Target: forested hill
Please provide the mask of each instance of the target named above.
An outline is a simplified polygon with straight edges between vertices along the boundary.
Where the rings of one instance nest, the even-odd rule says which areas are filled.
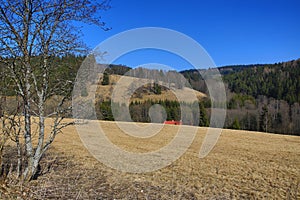
[[[269,64],[237,65],[220,67],[218,68],[220,72],[223,77],[224,82],[227,84],[230,91],[235,93],[252,96],[252,97],[256,98],[261,95],[272,98],[280,100],[284,100],[291,104],[298,102],[300,102],[300,59],[292,61],[272,64]],[[193,87],[198,90],[205,90],[204,86],[203,88],[203,81],[199,74],[196,70],[187,70],[179,72],[187,78]],[[201,88],[198,87],[202,86]]]
[[[288,62],[265,65],[259,66],[254,66],[246,67],[236,72],[226,73],[224,76],[224,81],[227,83],[230,90],[235,93],[239,93],[248,95],[252,96],[256,98],[261,95],[280,100],[284,100],[291,104],[298,102],[300,102],[300,59]]]

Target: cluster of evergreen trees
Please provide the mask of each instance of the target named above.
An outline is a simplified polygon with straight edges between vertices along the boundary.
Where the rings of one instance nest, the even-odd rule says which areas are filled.
[[[52,75],[49,77],[51,85],[47,87],[51,88],[60,83],[60,80],[69,80],[74,81],[76,77],[77,73],[78,70],[86,56],[82,56],[68,55],[67,56],[59,57],[52,57],[48,58],[48,61],[52,63],[55,67],[51,68],[49,72],[48,73]],[[9,70],[7,65],[6,67],[3,63],[1,67],[0,65],[0,79],[1,95],[6,96],[15,96],[15,91],[16,87],[15,82],[11,79]],[[32,58],[34,63],[35,59],[37,61],[42,58],[38,57],[36,57]],[[42,76],[40,75],[38,70],[41,70],[39,69],[34,69],[36,74]],[[58,95],[64,90],[57,90],[56,93]]]
[[[248,67],[241,71],[224,75],[224,81],[227,83],[230,90],[235,93],[239,93],[249,95],[257,99],[261,95],[280,100],[286,100],[289,104],[293,104],[300,101],[300,60],[290,61],[292,62],[273,64],[272,65],[254,66]]]
[[[164,109],[154,111],[155,117],[157,118],[153,120],[156,122],[162,123],[166,120],[175,120],[177,121],[182,120],[184,124],[192,125],[197,126],[209,126],[209,120],[207,116],[207,113],[204,107],[203,103],[199,102],[189,103],[183,102],[179,103],[178,101],[164,100],[155,101],[151,100],[146,101],[137,101],[131,102],[129,106],[129,110],[132,121],[139,122],[151,122],[151,113],[149,112],[152,106],[159,105]],[[126,105],[121,105],[117,103],[113,103],[110,101],[103,101],[97,103],[97,115],[99,119],[112,121],[115,120],[113,115],[112,108],[114,107],[118,109],[126,111],[127,110],[121,107],[126,107]],[[184,117],[182,112],[181,114],[181,109],[193,108],[194,106],[198,106],[199,110],[198,114],[196,109],[191,111],[193,116],[189,117]]]

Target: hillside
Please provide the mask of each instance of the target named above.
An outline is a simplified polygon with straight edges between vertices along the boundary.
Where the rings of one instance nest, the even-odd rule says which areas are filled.
[[[271,64],[259,66],[254,66],[248,67],[243,70],[237,72],[224,75],[224,80],[228,85],[229,89],[233,92],[240,93],[252,96],[256,98],[260,95],[263,95],[267,97],[287,101],[290,105],[300,101],[300,59],[292,61],[281,63]]]
[[[286,62],[270,64],[236,65],[232,66],[218,67],[222,76],[227,89],[227,118],[224,127],[231,128],[267,132],[290,134],[296,135],[300,135],[300,59]],[[194,89],[202,91],[206,93],[206,87],[204,81],[196,70],[187,70],[181,72],[190,83]],[[211,107],[208,104],[207,108]]]
[[[80,139],[74,127],[67,127],[63,134],[59,135],[48,155],[49,161],[42,163],[42,166],[50,166],[49,171],[31,183],[28,193],[36,197],[44,199],[52,198],[57,199],[93,199],[97,198],[104,199],[179,199],[295,199],[300,198],[300,141],[300,137],[259,133],[255,132],[224,130],[213,151],[205,158],[199,160],[198,155],[200,147],[206,132],[206,128],[199,128],[193,143],[183,156],[167,167],[154,172],[138,174],[123,173],[110,168],[97,161],[86,149]],[[155,150],[167,144],[177,132],[178,126],[167,125],[156,135],[147,139],[138,139],[125,134],[116,126],[115,122],[108,122],[100,121],[100,125],[107,136],[114,144],[128,151],[137,152],[146,152]]]
[[[254,96],[252,97],[256,98],[261,95],[271,98],[287,101],[290,105],[300,101],[300,59],[290,61],[272,64],[262,64],[240,65],[234,65],[230,66],[218,67],[220,73],[223,77],[224,82],[228,85],[228,89],[232,92],[240,94]],[[197,70],[186,70],[180,72],[191,84],[194,88],[201,91],[205,91],[207,89],[203,84],[203,80]],[[200,86],[198,85],[203,85],[202,88],[196,88]]]
[[[165,100],[176,101],[177,97],[173,94],[177,94],[179,98],[185,98],[186,100],[193,99],[188,96],[193,94],[200,100],[205,97],[207,97],[205,94],[187,87],[180,88],[180,89],[173,87],[169,89],[166,87],[162,87],[159,94],[152,90],[154,88],[148,85],[149,79],[138,78],[127,76],[123,76],[112,74],[109,77],[109,84],[107,85],[97,84],[96,96],[99,98],[106,101],[111,99],[112,93],[116,84],[117,84],[121,77],[122,79],[121,85],[117,85],[121,90],[126,91],[130,89],[130,83],[135,83],[140,82],[138,83],[144,86],[138,88],[134,91],[128,91],[133,93],[130,99],[131,102],[136,101],[143,102],[149,100],[159,101],[160,100],[164,101]],[[165,83],[161,83],[161,85],[166,85]],[[117,101],[120,99],[116,99]]]
[[[227,85],[229,90],[229,108],[243,112],[247,112],[253,116],[256,116],[258,126],[255,130],[279,133],[286,133],[300,135],[300,59],[292,61],[258,66],[253,66],[237,72],[227,74],[223,76],[224,81]],[[252,99],[252,108],[250,109],[246,107],[243,99]],[[240,113],[238,118],[247,118]],[[243,126],[246,127],[244,122],[240,121]],[[249,120],[250,116],[245,121]]]

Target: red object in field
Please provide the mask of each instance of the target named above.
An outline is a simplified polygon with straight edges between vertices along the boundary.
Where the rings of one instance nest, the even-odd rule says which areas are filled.
[[[182,125],[182,121],[176,121],[172,120],[170,121],[165,121],[164,124],[178,125]]]

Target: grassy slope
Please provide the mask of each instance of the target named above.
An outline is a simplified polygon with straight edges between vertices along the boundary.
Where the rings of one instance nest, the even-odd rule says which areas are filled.
[[[117,171],[105,166],[92,157],[82,144],[74,127],[68,127],[63,134],[58,136],[49,155],[56,158],[50,171],[31,183],[35,187],[39,198],[64,198],[92,199],[96,198],[113,199],[206,199],[230,199],[234,198],[257,199],[295,199],[300,198],[300,137],[242,131],[224,130],[217,144],[211,153],[202,160],[197,157],[203,139],[205,135],[206,128],[199,128],[196,138],[188,150],[182,157],[166,168],[151,173],[139,174],[130,174]],[[156,149],[164,145],[171,140],[177,130],[177,126],[168,125],[163,128],[160,133],[149,139],[135,139],[123,134],[114,122],[101,122],[101,126],[112,142],[128,151],[143,152]],[[42,186],[35,186],[39,182]]]
[[[123,83],[129,83],[137,81],[139,82],[143,82],[148,83],[147,79],[136,78],[132,77],[115,75],[110,75],[110,81],[109,85],[94,85],[94,87],[97,87],[96,91],[102,98],[106,100],[110,99],[111,95],[112,92],[115,84],[119,84],[118,81],[122,78],[128,80]],[[162,91],[162,94],[158,95],[152,94],[142,94],[142,98],[131,98],[131,101],[140,101],[142,102],[148,100],[177,100],[175,94],[174,96],[174,91],[166,90],[168,91]],[[194,95],[199,99],[200,99],[207,96],[205,94],[190,88],[185,87],[182,89],[174,89],[177,94],[180,95],[177,97],[182,98],[189,99],[189,95]],[[118,87],[122,88],[122,90],[127,91],[130,85],[126,85],[122,84]]]

